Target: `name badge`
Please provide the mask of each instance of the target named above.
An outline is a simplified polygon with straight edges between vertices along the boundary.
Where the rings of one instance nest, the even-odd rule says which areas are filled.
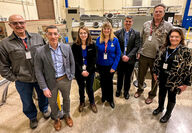
[[[31,55],[30,51],[28,51],[24,54],[26,55],[26,59],[31,59],[32,58]]]
[[[127,47],[125,47],[125,53],[127,51]]]
[[[84,70],[86,70],[86,65],[83,65],[82,68]]]
[[[148,41],[151,41],[152,40],[152,36],[149,36],[148,39]]]
[[[106,61],[107,57],[107,53],[104,53],[104,58]]]
[[[168,64],[166,63],[163,64],[163,69],[167,69],[168,68]]]

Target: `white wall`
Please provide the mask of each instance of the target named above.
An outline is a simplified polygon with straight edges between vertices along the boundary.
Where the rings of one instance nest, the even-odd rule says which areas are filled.
[[[26,20],[37,20],[38,18],[37,10],[35,0],[24,0],[22,4],[22,0],[0,0],[0,17],[7,18],[11,15],[14,14],[19,14],[23,16]]]

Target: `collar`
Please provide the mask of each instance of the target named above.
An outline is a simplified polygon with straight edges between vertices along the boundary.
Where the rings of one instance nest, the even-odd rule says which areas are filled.
[[[17,36],[14,32],[14,30],[10,36],[9,35],[9,40],[20,39],[21,39],[21,38]],[[26,31],[25,30],[27,39],[28,37],[31,38],[32,36],[32,34]]]
[[[58,49],[59,48],[61,44],[58,42],[58,45],[56,49]],[[54,50],[50,44],[48,43],[50,49]]]
[[[125,28],[123,28],[123,32],[124,34],[127,33],[127,30],[126,32]],[[132,28],[129,29],[128,33],[130,34],[132,30]]]
[[[154,17],[152,21],[151,20],[152,27],[155,27]],[[163,25],[165,21],[163,18],[162,21],[160,23],[158,27],[161,25]]]
[[[124,33],[126,33],[127,32],[125,28],[123,28]],[[131,27],[128,32],[129,32],[133,29]]]

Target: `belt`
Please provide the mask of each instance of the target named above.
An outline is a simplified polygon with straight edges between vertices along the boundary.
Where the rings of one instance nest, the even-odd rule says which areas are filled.
[[[62,80],[67,77],[66,74],[60,77],[56,78],[56,81],[58,81]]]

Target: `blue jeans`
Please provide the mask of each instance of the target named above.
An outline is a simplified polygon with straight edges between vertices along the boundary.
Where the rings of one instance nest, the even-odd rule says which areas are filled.
[[[39,108],[41,112],[46,112],[48,108],[48,99],[44,96],[43,92],[40,88],[37,82],[33,83],[29,83],[18,81],[15,82],[16,88],[20,96],[23,106],[23,111],[26,116],[30,119],[33,119],[37,117],[37,110],[32,98],[33,92],[34,87],[37,93],[38,98],[38,102]]]

